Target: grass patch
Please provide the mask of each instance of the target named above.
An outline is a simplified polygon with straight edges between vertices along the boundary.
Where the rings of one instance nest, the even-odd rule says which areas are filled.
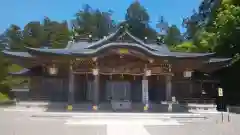
[[[10,100],[8,96],[5,94],[0,93],[0,102],[2,102],[9,101]]]

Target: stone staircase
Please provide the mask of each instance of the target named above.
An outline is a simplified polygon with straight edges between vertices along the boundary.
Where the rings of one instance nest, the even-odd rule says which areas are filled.
[[[210,104],[171,104],[167,103],[163,104],[164,103],[159,104],[155,103],[149,103],[149,108],[147,112],[162,113],[190,113],[207,112],[205,113],[212,112],[218,112],[216,108],[216,105]],[[25,102],[20,102],[15,105],[25,107],[29,108],[32,107],[41,107],[46,108],[47,111],[66,111],[67,106],[67,102],[48,102],[38,101],[40,102],[34,101],[27,102],[29,101]],[[73,104],[73,110],[71,111],[91,112],[92,110],[92,103],[86,102],[84,103],[79,103]],[[144,109],[144,105],[141,103],[131,103],[131,109],[122,110],[118,110],[115,112],[144,112],[143,107]],[[109,101],[104,103],[100,103],[99,106],[98,111],[101,112],[113,112],[116,110],[113,110],[112,105]]]

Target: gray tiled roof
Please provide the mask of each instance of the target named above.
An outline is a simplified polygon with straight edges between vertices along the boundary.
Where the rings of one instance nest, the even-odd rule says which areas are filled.
[[[134,44],[135,42],[138,46],[142,46],[150,50],[155,51],[166,52],[170,52],[166,45],[159,45],[153,44],[155,45],[149,44],[147,44],[141,40],[131,34],[128,30],[124,30],[123,33],[120,34],[120,32],[123,30],[120,28],[115,32],[104,38],[99,40],[100,41],[90,43],[88,42],[82,42],[82,41],[74,43],[68,45],[66,49],[95,49],[111,42],[115,42],[113,41],[109,41],[115,39],[119,36],[125,34],[135,41]],[[125,42],[123,41],[122,43],[124,44],[128,43],[127,41]]]
[[[30,58],[34,57],[32,55],[27,52],[14,52],[3,50],[5,51],[1,51],[6,55],[14,56],[19,57]]]
[[[82,41],[80,42],[73,43],[69,42],[69,43],[65,49],[73,49],[71,50],[80,49],[88,48],[91,44],[91,43],[84,41],[86,42]]]
[[[231,58],[210,58],[208,62],[209,63],[215,63],[220,62],[224,62],[232,60]]]
[[[32,71],[30,69],[26,68],[23,69],[17,72],[12,72],[8,73],[11,75],[19,75],[28,74]]]
[[[35,48],[26,48],[30,51],[26,52],[9,52],[5,51],[4,53],[8,55],[10,55],[22,57],[33,57],[34,53],[41,53],[57,55],[72,55],[77,56],[98,55],[99,53],[103,53],[103,51],[109,48],[124,47],[128,48],[132,48],[139,51],[144,53],[150,56],[166,57],[187,58],[204,57],[213,55],[213,53],[191,53],[175,52],[171,52],[165,44],[160,45],[156,44],[148,44],[134,36],[127,30],[123,28],[120,28],[115,32],[104,38],[98,41],[89,43],[91,42],[82,41],[74,43],[69,43],[66,48],[62,49],[57,49]],[[131,43],[130,43],[126,41],[118,42],[115,41],[123,34],[127,36],[135,42]]]
[[[181,53],[166,51],[150,50],[146,48],[145,47],[135,43],[123,43],[113,42],[111,43],[105,44],[101,46],[96,49],[46,49],[32,48],[28,48],[29,50],[37,52],[46,53],[50,53],[56,55],[71,55],[80,56],[97,55],[105,50],[109,48],[117,48],[119,47],[132,48],[144,53],[151,56],[168,57],[186,58],[195,57],[199,57],[212,55],[214,53],[193,53],[193,55],[190,54],[192,53]]]

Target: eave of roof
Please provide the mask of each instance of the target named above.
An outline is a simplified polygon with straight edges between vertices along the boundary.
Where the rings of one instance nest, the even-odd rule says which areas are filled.
[[[60,55],[79,56],[83,57],[92,56],[96,56],[100,53],[103,53],[106,49],[115,48],[128,48],[137,50],[146,54],[150,56],[157,57],[168,57],[185,58],[189,58],[204,57],[208,57],[213,55],[215,53],[182,53],[170,52],[166,52],[152,51],[138,44],[130,43],[107,43],[109,44],[104,44],[104,45],[96,49],[81,49],[77,50],[69,49],[47,49],[31,48],[27,47],[27,50],[28,48],[29,52],[42,53],[54,55]]]
[[[25,68],[20,71],[16,72],[11,72],[7,73],[10,75],[19,76],[24,76],[31,75],[31,70],[29,69]]]
[[[231,58],[210,58],[208,62],[209,63],[214,63],[225,62],[229,62],[233,59]]]
[[[223,68],[228,67],[232,59],[230,58],[211,58],[203,64],[201,69],[203,72],[207,72],[211,73],[209,72],[214,72]]]
[[[33,58],[34,56],[27,52],[16,52],[4,50],[5,51],[2,51],[5,56],[17,57],[28,58]]]
[[[7,73],[10,75],[19,76],[38,76],[42,75],[42,67],[40,66],[34,66],[36,67],[26,68],[25,68],[17,72],[11,72]]]

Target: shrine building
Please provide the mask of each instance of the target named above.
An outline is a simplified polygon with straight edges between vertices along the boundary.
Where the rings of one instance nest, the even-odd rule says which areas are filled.
[[[216,88],[219,83],[218,79],[210,76],[211,74],[227,65],[231,59],[227,58],[215,58],[215,53],[197,53],[175,52],[170,51],[166,45],[161,43],[156,39],[156,41],[149,41],[146,36],[144,39],[139,39],[131,34],[126,28],[122,27],[115,32],[99,40],[94,40],[91,35],[86,39],[82,39],[76,42],[69,42],[66,48],[61,49],[39,48],[32,48],[26,47],[27,52],[17,52],[6,50],[2,52],[14,63],[25,68],[21,71],[9,74],[16,76],[25,76],[30,78],[28,96],[29,100],[41,100],[53,102],[64,102],[72,104],[77,103],[89,103],[100,107],[102,103],[109,104],[114,103],[122,105],[127,101],[129,107],[135,103],[140,103],[144,105],[153,104],[160,104],[165,101],[170,102],[179,102],[190,98],[200,99],[204,94],[204,98],[214,98],[216,95]],[[196,74],[207,75],[209,77],[200,77]]]

